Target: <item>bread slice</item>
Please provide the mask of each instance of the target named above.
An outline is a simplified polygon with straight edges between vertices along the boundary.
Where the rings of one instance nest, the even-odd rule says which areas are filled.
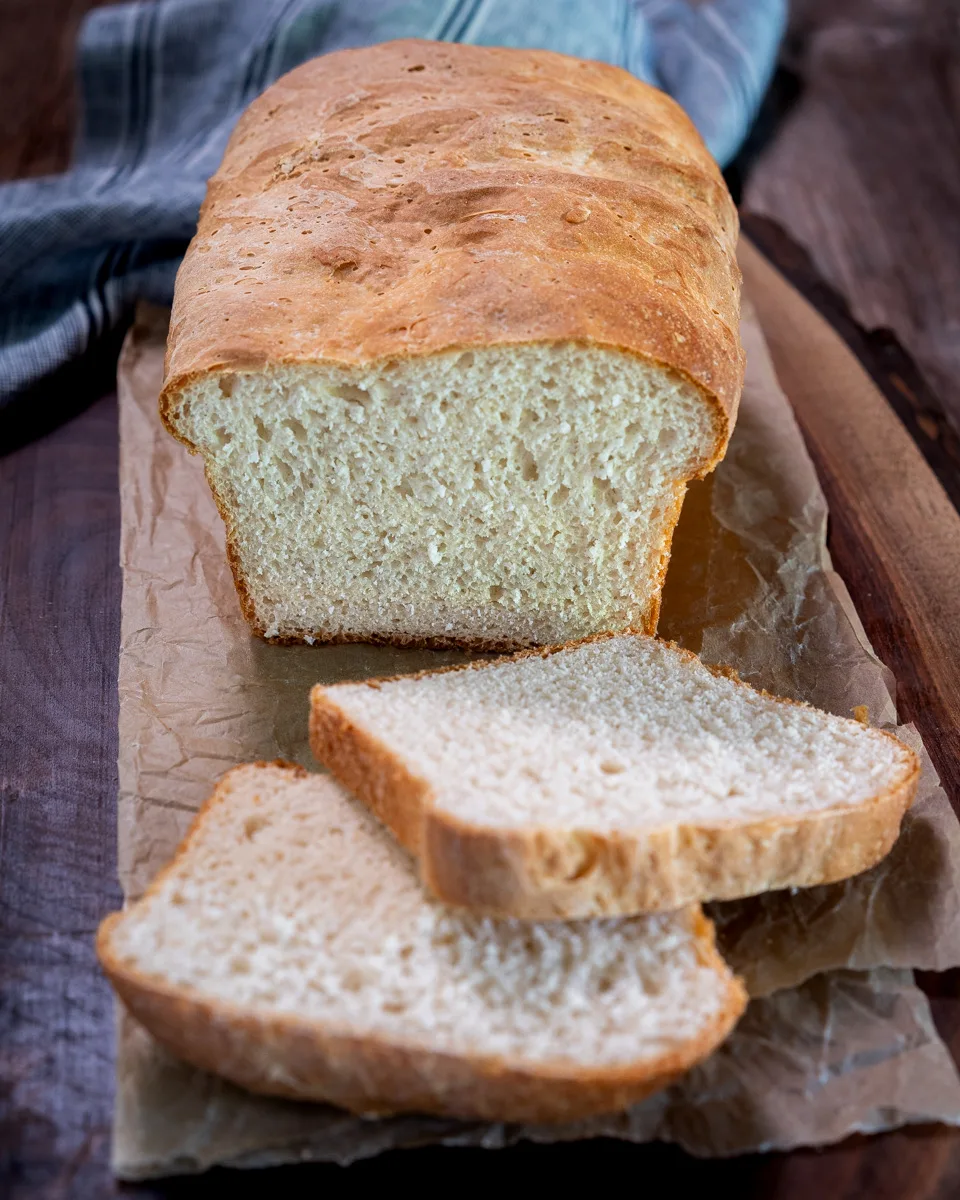
[[[200,455],[227,528],[228,550],[245,614],[260,635],[277,640],[368,641],[504,648],[553,643],[605,630],[655,627],[671,539],[688,481],[709,472],[725,452],[742,386],[736,212],[717,167],[679,106],[619,68],[540,51],[403,41],[331,54],[301,66],[268,89],[241,119],[214,178],[177,281],[161,412],[170,431]]]
[[[736,898],[773,889],[830,882],[862,871],[888,853],[916,789],[919,766],[913,751],[882,731],[755,691],[671,644],[642,635],[619,635],[432,674],[313,688],[310,739],[315,756],[374,810],[420,860],[424,883],[440,899],[484,912],[531,919],[665,911],[693,901]]]
[[[711,1052],[733,1027],[745,1004],[745,992],[716,953],[712,925],[695,906],[667,916],[546,925],[494,921],[446,909],[424,895],[409,857],[375,819],[328,778],[280,764],[254,764],[230,770],[206,804],[177,856],[137,904],[103,922],[98,939],[99,957],[114,987],[135,1018],[176,1055],[255,1091],[301,1099],[329,1101],[363,1114],[408,1111],[507,1121],[563,1121],[626,1106],[667,1083]]]

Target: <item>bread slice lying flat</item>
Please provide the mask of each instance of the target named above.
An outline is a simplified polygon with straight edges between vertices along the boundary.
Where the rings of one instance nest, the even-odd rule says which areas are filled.
[[[279,764],[255,764],[228,772],[202,811],[176,858],[137,904],[102,925],[97,948],[108,977],[133,1016],[176,1055],[257,1092],[330,1102],[364,1113],[411,1111],[511,1121],[558,1121],[622,1108],[664,1085],[712,1051],[731,1029],[745,1005],[745,993],[715,951],[712,926],[696,906],[665,916],[559,924],[497,922],[450,910],[428,899],[418,881],[411,859],[373,817],[329,779]]]
[[[768,696],[705,666],[688,651],[643,635],[616,635],[488,663],[392,680],[314,688],[310,737],[315,756],[379,815],[420,859],[425,885],[444,901],[495,914],[535,919],[662,911],[694,901],[739,897],[779,888],[819,884],[859,873],[888,853],[914,795],[919,768],[914,754],[893,736],[806,706]]]

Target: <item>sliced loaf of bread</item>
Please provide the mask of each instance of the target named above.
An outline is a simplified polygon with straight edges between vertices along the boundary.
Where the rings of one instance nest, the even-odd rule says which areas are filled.
[[[377,813],[421,862],[422,880],[443,901],[489,913],[531,919],[665,911],[693,901],[734,898],[785,887],[817,885],[859,873],[888,853],[916,789],[919,765],[912,751],[885,732],[754,690],[671,644],[638,634],[594,638],[560,648],[418,676],[314,688],[310,737],[315,756]]]
[[[736,417],[744,362],[739,336],[740,274],[736,263],[737,213],[717,166],[679,105],[622,69],[542,51],[400,40],[333,53],[304,64],[272,85],[241,117],[213,179],[176,283],[161,412],[169,431],[200,455],[226,526],[229,553],[244,613],[261,636],[278,640],[391,642],[515,649],[635,626],[654,631],[672,536],[688,482],[711,471],[723,455]]]
[[[409,1111],[508,1121],[559,1121],[620,1109],[664,1085],[711,1052],[733,1027],[745,1004],[745,992],[716,953],[712,926],[696,906],[666,916],[545,924],[494,921],[448,909],[425,896],[410,858],[376,820],[329,778],[277,763],[237,767],[223,778],[173,862],[133,907],[104,921],[98,940],[99,956],[114,987],[134,1017],[177,1056],[257,1092],[330,1102],[364,1114]]]

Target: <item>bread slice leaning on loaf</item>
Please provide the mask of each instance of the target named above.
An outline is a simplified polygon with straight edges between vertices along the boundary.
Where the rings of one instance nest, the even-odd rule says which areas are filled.
[[[736,898],[770,890],[836,881],[869,868],[889,851],[916,790],[919,768],[914,752],[887,733],[754,690],[671,644],[639,634],[601,637],[559,648],[417,676],[312,689],[311,742],[314,755],[388,824],[419,860],[424,883],[438,898],[484,912],[531,919],[664,911],[695,901]]]
[[[745,1004],[745,992],[716,953],[711,923],[694,906],[668,916],[544,925],[488,920],[452,911],[426,898],[409,857],[376,820],[331,780],[280,764],[236,767],[223,778],[173,862],[131,909],[106,919],[98,938],[99,957],[115,989],[134,1017],[177,1056],[257,1092],[337,1104],[360,1113],[419,1112],[490,1120],[555,1122],[625,1107],[666,1084],[711,1052],[734,1026]]]
[[[514,649],[634,626],[654,631],[671,540],[688,481],[709,472],[723,455],[734,423],[742,381],[736,212],[717,167],[684,112],[668,97],[617,68],[546,52],[409,41],[333,53],[301,66],[268,89],[242,116],[210,187],[177,281],[160,413],[172,433],[200,455],[227,528],[228,550],[244,612],[261,636],[279,640],[387,642]]]

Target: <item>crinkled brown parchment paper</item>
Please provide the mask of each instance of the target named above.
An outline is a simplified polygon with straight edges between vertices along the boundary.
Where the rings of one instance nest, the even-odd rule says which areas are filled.
[[[674,1088],[624,1114],[558,1130],[474,1125],[417,1117],[365,1122],[328,1107],[257,1098],[170,1059],[129,1018],[121,1018],[114,1165],[129,1179],[201,1169],[218,1162],[249,1166],[313,1159],[346,1162],[388,1149],[432,1142],[500,1146],[522,1137],[548,1141],[600,1135],[677,1141],[693,1153],[718,1155],[829,1142],[910,1122],[937,1120],[960,1124],[960,1078],[909,969],[960,966],[960,828],[926,755],[920,793],[893,854],[874,870],[845,883],[713,906],[723,950],[756,996],[728,1045]],[[171,854],[218,775],[237,762],[282,757],[313,767],[307,744],[307,694],[313,683],[413,670],[458,659],[456,654],[367,647],[274,647],[251,637],[241,616],[224,553],[222,528],[199,463],[162,430],[157,414],[166,314],[144,309],[127,342],[120,368],[123,605],[120,671],[120,875],[126,896],[136,897]],[[726,459],[711,478],[691,488],[676,535],[659,631],[715,662],[735,665],[745,680],[845,715],[865,704],[875,725],[896,723],[889,676],[874,656],[825,550],[826,505],[787,402],[776,384],[757,323],[748,312],[742,329],[750,363],[738,425]],[[918,736],[908,727],[899,734],[922,752]]]

